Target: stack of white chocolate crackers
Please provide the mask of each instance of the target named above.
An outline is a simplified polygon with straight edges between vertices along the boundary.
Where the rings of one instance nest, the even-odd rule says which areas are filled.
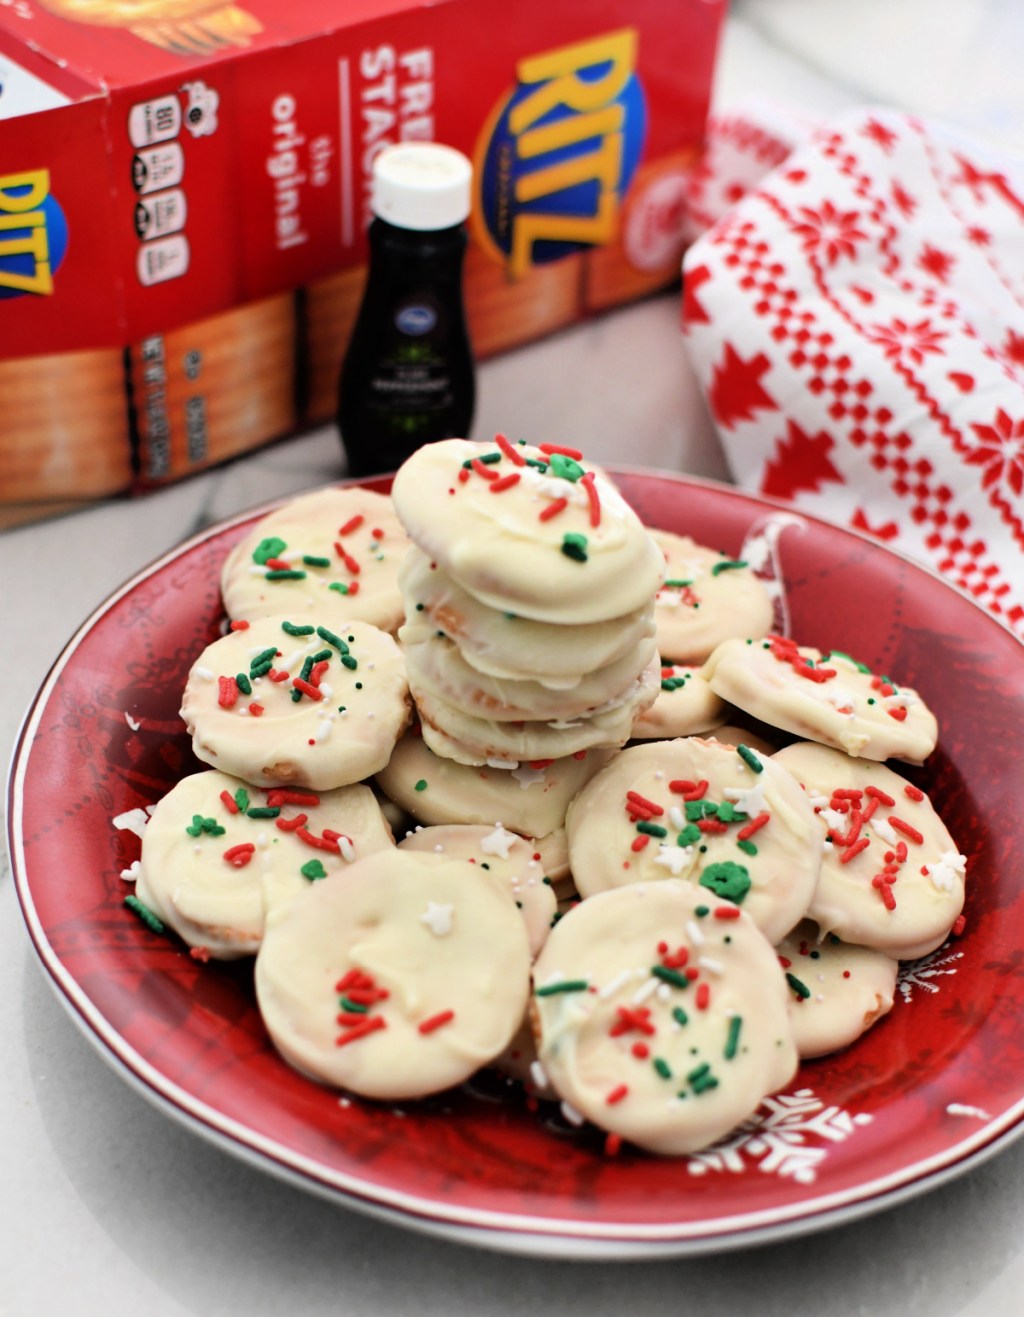
[[[440,1091],[494,1065],[561,1105],[565,1117],[659,1154],[687,1154],[722,1138],[793,1077],[800,1060],[846,1047],[892,1007],[898,962],[934,951],[961,920],[966,864],[923,791],[881,763],[891,757],[919,764],[936,745],[937,725],[918,694],[840,653],[822,653],[772,633],[773,599],[747,564],[666,531],[647,531],[608,478],[569,448],[497,439],[490,445],[452,439],[423,447],[397,473],[390,498],[358,489],[330,489],[296,500],[261,520],[229,556],[221,581],[231,628],[194,663],[181,708],[198,756],[213,767],[182,781],[155,809],[144,840],[136,904],[144,915],[171,925],[201,958],[256,955],[256,999],[275,1047],[301,1072],[366,1098],[409,1099]]]

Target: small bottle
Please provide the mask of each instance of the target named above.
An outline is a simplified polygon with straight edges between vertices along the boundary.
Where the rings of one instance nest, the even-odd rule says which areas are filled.
[[[361,476],[394,470],[422,443],[468,435],[475,403],[475,373],[462,296],[462,269],[467,240],[464,224],[470,210],[471,163],[461,152],[439,144],[409,142],[386,148],[376,159],[372,181],[369,272],[361,306],[342,367],[339,392],[338,422],[350,475]]]

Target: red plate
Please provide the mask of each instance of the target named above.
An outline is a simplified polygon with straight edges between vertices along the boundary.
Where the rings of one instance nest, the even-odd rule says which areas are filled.
[[[271,1049],[255,1008],[249,964],[197,964],[177,942],[149,933],[122,905],[129,887],[119,875],[138,855],[138,837],[111,826],[114,815],[155,802],[194,762],[177,710],[188,666],[219,629],[218,570],[226,553],[254,518],[251,513],[193,539],[127,583],[86,622],[55,665],[30,712],[13,761],[8,818],[15,876],[31,938],[65,1003],[104,1055],[164,1109],[235,1153],[339,1202],[418,1228],[507,1250],[601,1258],[706,1251],[798,1233],[884,1207],[971,1167],[1019,1133],[1024,1115],[1024,1051],[1019,1024],[1023,1003],[1024,897],[1020,857],[1024,852],[1024,650],[1012,635],[961,593],[874,542],[807,517],[784,529],[777,543],[794,636],[803,643],[841,649],[919,689],[940,718],[940,746],[916,778],[930,793],[969,863],[966,932],[923,962],[903,967],[895,1009],[873,1032],[842,1055],[804,1065],[788,1092],[769,1100],[731,1141],[700,1156],[669,1160],[625,1150],[609,1158],[597,1133],[568,1127],[554,1108],[530,1113],[514,1090],[487,1081],[404,1108],[345,1100],[292,1072]],[[684,533],[733,555],[774,506],[725,487],[661,474],[621,472],[622,489],[648,524]]]

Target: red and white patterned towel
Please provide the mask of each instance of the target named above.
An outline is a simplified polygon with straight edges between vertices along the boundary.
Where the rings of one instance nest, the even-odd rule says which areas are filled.
[[[689,354],[709,403],[733,477],[741,487],[793,502],[799,508],[867,532],[926,563],[969,592],[1024,639],[1024,164],[999,157],[935,124],[887,110],[859,110],[802,138],[797,122],[766,134],[777,143],[762,159],[760,182],[755,154],[737,147],[746,130],[727,119],[717,158],[732,169],[731,177],[716,173],[714,139],[706,170],[698,177],[695,213],[715,223],[690,247],[684,262],[683,318]],[[788,145],[796,148],[765,176],[765,170]]]

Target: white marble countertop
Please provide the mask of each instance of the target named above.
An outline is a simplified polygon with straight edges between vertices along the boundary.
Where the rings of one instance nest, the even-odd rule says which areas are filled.
[[[0,1150],[0,1317],[94,1314],[340,1313],[381,1317],[427,1314],[674,1312],[697,1303],[702,1313],[956,1313],[991,1317],[1018,1312],[1024,1277],[1024,1142],[919,1200],[821,1234],[721,1257],[623,1263],[532,1261],[471,1249],[371,1221],[262,1175],[167,1120],[107,1066],[67,1017],[30,950],[6,861],[0,880],[0,1056]],[[757,93],[818,115],[868,100],[934,114],[1002,145],[1020,147],[1024,120],[1024,8],[1015,0],[734,0],[715,93],[720,107]],[[126,500],[3,534],[2,599],[15,639],[0,716],[0,753],[7,761],[23,710],[77,623],[127,576],[196,530],[235,511],[343,475],[336,435],[324,429],[138,501]],[[726,470],[685,362],[675,297],[656,298],[489,363],[482,368],[476,434],[507,428],[584,444],[589,456],[724,478]]]

